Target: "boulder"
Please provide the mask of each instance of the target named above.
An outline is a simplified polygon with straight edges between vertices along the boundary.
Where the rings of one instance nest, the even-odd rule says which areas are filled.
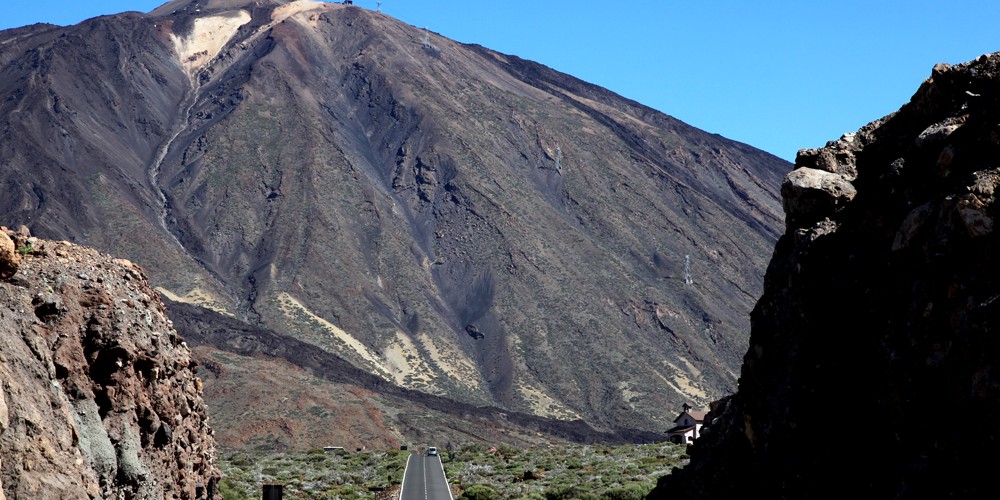
[[[821,170],[803,167],[795,170],[786,176],[781,188],[786,216],[786,223],[789,228],[806,227],[834,214],[842,209],[856,196],[857,192],[853,185],[841,175]]]
[[[21,263],[22,259],[20,253],[18,252],[13,240],[4,232],[0,230],[0,279],[4,279],[12,277],[17,271]]]

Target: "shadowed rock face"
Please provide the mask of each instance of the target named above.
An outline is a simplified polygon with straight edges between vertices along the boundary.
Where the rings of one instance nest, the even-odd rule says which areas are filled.
[[[162,305],[140,269],[128,261],[112,259],[93,250],[67,243],[23,238],[13,233],[19,248],[30,248],[16,274],[0,281],[0,437],[0,498],[101,498],[212,498],[220,474],[215,465],[215,443],[205,415],[201,383],[194,375],[190,352],[171,327]]]
[[[1000,182],[996,159],[1000,153],[1000,53],[955,67],[938,65],[906,106],[820,150],[803,150],[796,161],[797,172],[815,169],[838,178],[812,199],[835,200],[820,217],[816,203],[799,203],[787,197],[797,180],[790,173],[785,188],[789,225],[768,268],[764,294],[752,314],[753,329],[737,393],[714,406],[708,431],[691,450],[692,462],[683,470],[662,479],[652,498],[733,498],[736,494],[758,498],[845,498],[861,491],[874,498],[980,498],[995,494],[996,447],[1000,438],[1000,357],[997,254],[1000,243],[994,224],[999,211],[995,192]],[[852,200],[842,196],[856,189]]]
[[[462,45],[362,8],[310,2],[177,1],[146,15],[130,14],[100,18],[69,28],[37,26],[2,33],[0,90],[13,97],[0,104],[5,125],[0,150],[0,177],[12,195],[0,198],[0,214],[9,222],[33,221],[35,231],[122,252],[148,270],[155,284],[176,299],[206,305],[345,357],[356,366],[398,385],[475,404],[602,425],[663,430],[681,400],[708,401],[734,386],[739,359],[746,345],[747,314],[762,285],[761,274],[782,222],[777,187],[788,163],[749,147],[707,133],[597,87],[534,63],[476,46]],[[691,285],[685,283],[685,256],[690,256]]]

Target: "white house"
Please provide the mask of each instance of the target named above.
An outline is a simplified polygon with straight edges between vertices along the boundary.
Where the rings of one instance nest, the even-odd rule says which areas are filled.
[[[703,426],[706,413],[705,411],[693,410],[691,404],[685,403],[682,406],[683,410],[674,421],[675,426],[667,431],[668,441],[679,444],[686,444],[691,443],[699,437]]]

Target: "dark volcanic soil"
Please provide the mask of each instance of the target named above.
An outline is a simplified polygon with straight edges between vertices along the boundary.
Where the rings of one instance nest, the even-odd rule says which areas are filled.
[[[449,40],[359,7],[301,2],[173,1],[149,15],[127,14],[94,19],[72,27],[37,26],[0,34],[0,118],[0,178],[9,194],[0,198],[0,220],[29,223],[43,236],[84,242],[140,262],[160,289],[179,301],[208,305],[246,322],[313,345],[393,384],[477,406],[616,427],[663,430],[677,404],[686,399],[704,403],[734,388],[749,326],[747,316],[762,287],[762,271],[783,223],[777,188],[789,165],[771,155],[705,132],[607,91],[532,62]]]

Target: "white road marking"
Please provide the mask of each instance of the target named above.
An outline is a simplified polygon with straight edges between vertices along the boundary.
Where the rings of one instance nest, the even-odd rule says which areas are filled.
[[[406,472],[408,469],[410,460],[414,457],[412,453],[411,454],[407,461],[405,466],[404,467],[404,473],[400,491],[399,499],[402,500],[403,496],[403,489],[404,491],[406,481],[405,480],[406,476]]]
[[[442,461],[439,455],[438,460],[442,470],[442,475],[444,478],[447,491],[448,491],[450,500],[454,500],[450,486],[443,465],[443,459]]]
[[[424,478],[424,480],[425,500],[429,500],[427,488],[426,461],[423,456],[421,459],[424,460],[423,474]]]

